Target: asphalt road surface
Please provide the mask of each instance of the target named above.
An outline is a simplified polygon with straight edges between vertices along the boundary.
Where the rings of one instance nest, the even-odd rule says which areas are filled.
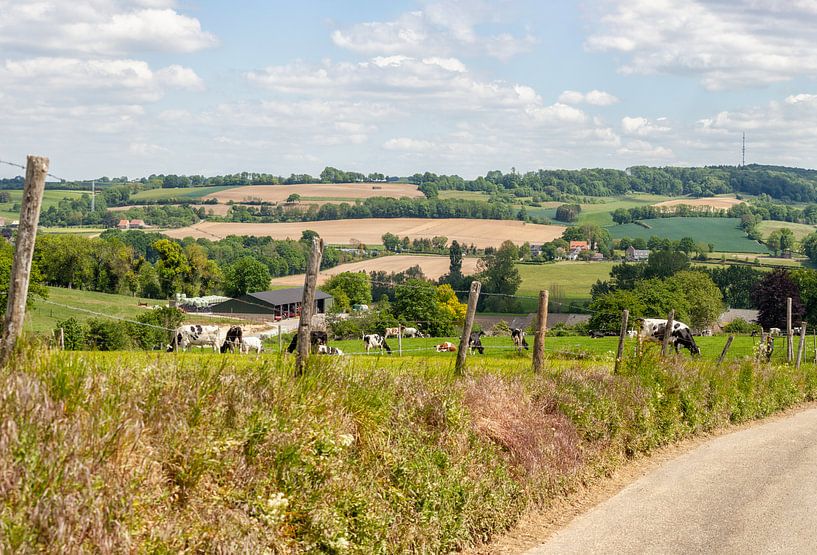
[[[641,553],[817,553],[817,409],[808,409],[791,416],[713,439],[690,452],[666,463],[625,488],[616,495],[573,521],[565,528],[553,535],[548,542],[528,552],[532,554]]]

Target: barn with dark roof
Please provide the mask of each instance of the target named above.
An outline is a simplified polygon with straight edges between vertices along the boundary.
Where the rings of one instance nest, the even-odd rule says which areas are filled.
[[[290,288],[268,291],[249,293],[238,298],[230,299],[212,306],[211,311],[216,314],[234,315],[247,318],[276,319],[284,319],[299,316],[301,307],[303,294],[303,287]],[[325,313],[332,305],[333,297],[325,292],[319,290],[315,291],[316,314]]]

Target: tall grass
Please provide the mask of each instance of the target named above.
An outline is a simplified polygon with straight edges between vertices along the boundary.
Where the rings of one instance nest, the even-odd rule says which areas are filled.
[[[467,378],[453,378],[450,361],[437,359],[315,359],[304,377],[296,378],[287,358],[133,353],[59,353],[30,348],[0,375],[0,551],[292,552],[425,553],[449,552],[487,539],[514,524],[524,509],[547,502],[641,453],[694,434],[765,415],[813,397],[817,388],[816,368],[764,367],[745,361],[722,367],[681,359],[663,363],[652,352],[628,361],[618,376],[607,369],[578,361],[553,362],[550,371],[532,376],[527,360],[486,360],[473,366]]]

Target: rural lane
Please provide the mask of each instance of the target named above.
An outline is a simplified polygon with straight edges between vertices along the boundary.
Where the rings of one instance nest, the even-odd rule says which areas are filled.
[[[668,462],[626,487],[616,495],[574,520],[545,543],[529,551],[530,555],[584,553],[817,553],[817,409],[808,409],[784,418],[716,438],[685,454]]]

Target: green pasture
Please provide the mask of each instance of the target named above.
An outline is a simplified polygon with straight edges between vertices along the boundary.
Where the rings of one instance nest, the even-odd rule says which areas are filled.
[[[53,206],[57,206],[61,200],[68,198],[71,199],[78,199],[85,195],[90,195],[90,191],[61,190],[57,189],[49,189],[44,191],[41,210],[46,210]],[[10,202],[6,203],[0,203],[0,217],[10,220],[14,220],[19,218],[19,211],[13,211],[14,204],[21,203],[23,190],[6,190],[10,195]]]
[[[752,253],[713,252],[707,254],[708,263],[715,263],[718,261],[725,261],[734,260],[742,262],[748,262],[760,267],[786,266],[795,268],[809,265],[808,259],[802,256],[794,258],[785,258],[775,257],[768,255],[760,255]]]
[[[440,199],[474,200],[477,201],[488,201],[489,195],[480,191],[470,191],[448,190],[441,190],[438,195]]]
[[[671,197],[643,193],[608,197],[595,197],[599,202],[581,204],[582,210],[577,220],[571,225],[594,224],[603,227],[614,225],[611,213],[617,209],[622,208],[626,209],[640,206],[649,205],[672,199]],[[555,207],[544,208],[525,206],[527,213],[532,216],[545,218],[558,222],[555,218],[556,211]],[[521,208],[521,205],[516,205],[515,208]]]
[[[590,287],[598,280],[607,280],[614,262],[598,262],[560,261],[552,263],[539,265],[519,264],[516,267],[523,279],[517,294],[523,296],[538,297],[539,291],[546,289],[550,291],[550,300],[565,303],[590,301]],[[534,299],[522,299],[523,309],[529,311],[534,311],[538,301]]]
[[[735,218],[677,217],[642,220],[649,228],[634,223],[610,226],[608,230],[613,238],[617,239],[623,237],[648,239],[653,236],[678,240],[684,237],[690,237],[697,242],[707,244],[712,242],[715,251],[742,253],[768,253],[766,246],[749,239],[739,226],[739,220]]]
[[[812,225],[779,221],[765,220],[758,224],[757,228],[764,238],[774,231],[782,229],[788,229],[792,231],[797,241],[801,241],[808,235],[817,231],[817,227]]]
[[[169,188],[159,188],[141,191],[130,196],[130,202],[137,204],[141,201],[180,200],[197,200],[207,195],[228,189],[235,188],[231,186],[212,186],[208,187]]]

